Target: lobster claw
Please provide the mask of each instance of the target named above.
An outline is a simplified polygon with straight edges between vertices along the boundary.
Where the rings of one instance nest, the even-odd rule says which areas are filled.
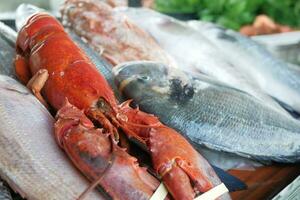
[[[162,177],[164,183],[172,195],[176,199],[186,199],[190,200],[194,199],[197,194],[203,193],[208,191],[222,183],[212,168],[204,158],[195,150],[191,146],[186,139],[174,130],[165,126],[154,128],[152,128],[150,132],[149,146],[154,167]],[[225,194],[220,197],[220,199],[230,199],[229,195]]]
[[[57,141],[66,152],[78,169],[82,171],[87,177],[89,180],[94,181],[101,177],[100,184],[103,189],[114,199],[149,199],[160,183],[144,169],[139,167],[135,158],[130,156],[126,151],[117,145],[110,134],[104,134],[101,129],[96,129],[90,120],[86,117],[84,113],[66,101],[65,105],[59,110],[56,117],[57,121],[55,124],[55,133]],[[106,166],[111,165],[109,168]]]
[[[184,137],[174,130],[162,124],[156,116],[143,112],[138,109],[131,108],[128,103],[123,103],[119,108],[119,115],[125,115],[126,120],[120,121],[122,129],[131,137],[135,137],[139,140],[143,140],[149,150],[154,168],[161,177],[168,190],[174,199],[183,200],[193,200],[197,194],[204,193],[222,183],[212,168],[208,163],[192,146]],[[220,199],[230,199],[229,195],[225,194],[220,197]]]

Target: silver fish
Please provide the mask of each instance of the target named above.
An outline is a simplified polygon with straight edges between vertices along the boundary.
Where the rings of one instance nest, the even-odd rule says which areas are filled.
[[[159,13],[149,9],[123,8],[116,8],[115,10],[125,14],[135,23],[141,28],[145,30],[153,36],[160,46],[168,52],[176,61],[181,69],[192,72],[193,74],[202,73],[215,78],[220,81],[233,87],[247,92],[264,102],[268,105],[284,113],[287,113],[279,104],[261,90],[255,80],[250,77],[246,74],[241,72],[237,66],[226,57],[222,51],[196,30],[190,27],[185,23],[165,15]]]
[[[0,180],[0,200],[12,200],[12,197],[10,192],[6,185],[3,183],[1,179]]]
[[[289,109],[295,111],[300,112],[300,69],[297,65],[288,64],[285,62],[272,56],[266,49],[247,37],[242,35],[239,33],[232,30],[227,30],[221,27],[211,23],[198,21],[190,21],[189,25],[203,34],[213,43],[220,48],[225,55],[229,59],[238,64],[239,69],[249,76],[255,79],[261,89],[268,94],[284,104]]]
[[[166,67],[162,64],[150,62],[133,62],[131,63],[124,63],[113,69],[116,80],[120,90],[129,98],[134,99],[137,104],[144,110],[154,114],[159,117],[162,122],[177,130],[199,147],[204,146],[217,150],[237,154],[249,158],[262,161],[295,162],[300,161],[300,122],[291,117],[287,117],[279,112],[267,106],[263,103],[252,96],[237,89],[231,88],[204,76],[191,76],[190,74],[181,72],[175,73],[175,69]]]
[[[4,23],[0,22],[0,69],[0,74],[4,74],[9,76],[15,78],[15,74],[12,65],[13,67],[13,62],[15,55],[15,48],[16,32],[6,25]]]
[[[54,120],[50,114],[30,92],[29,90],[15,80],[4,75],[0,75],[0,168],[0,176],[16,191],[24,198],[31,199],[76,199],[89,185],[88,181],[77,171],[65,156],[56,143],[54,137],[54,129],[53,131]],[[94,191],[88,195],[88,199],[104,199],[99,192]]]

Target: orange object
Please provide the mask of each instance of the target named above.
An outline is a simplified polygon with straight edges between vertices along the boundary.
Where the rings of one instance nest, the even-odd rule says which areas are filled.
[[[242,33],[244,35],[251,36],[268,34],[272,34],[276,33],[287,32],[293,31],[293,29],[287,26],[276,24],[271,18],[266,15],[260,15],[256,17],[254,23],[253,21],[253,25],[246,25],[242,27],[241,26],[240,33]]]

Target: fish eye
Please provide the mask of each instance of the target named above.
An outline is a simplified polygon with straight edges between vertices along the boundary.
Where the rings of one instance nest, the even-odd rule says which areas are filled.
[[[150,80],[150,77],[149,76],[141,76],[137,79],[144,81],[146,81]]]

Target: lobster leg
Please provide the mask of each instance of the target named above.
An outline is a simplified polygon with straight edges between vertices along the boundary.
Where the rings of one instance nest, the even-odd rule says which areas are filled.
[[[41,91],[45,84],[49,76],[48,71],[45,69],[41,69],[31,78],[27,84],[27,88],[29,88],[39,101],[47,108],[49,108],[49,107],[46,101],[41,94]]]
[[[113,133],[114,136],[116,141],[120,140],[119,139],[118,131],[117,130],[112,124],[100,110],[96,109],[93,108],[88,111],[88,116],[92,119],[96,121],[102,125],[103,129],[109,133]]]
[[[43,69],[39,70],[32,78],[30,72],[27,59],[22,56],[18,54],[17,55],[15,59],[15,70],[17,78],[30,89],[36,98],[47,108],[49,108],[48,104],[42,96],[41,91],[45,84],[49,76],[47,69]]]

